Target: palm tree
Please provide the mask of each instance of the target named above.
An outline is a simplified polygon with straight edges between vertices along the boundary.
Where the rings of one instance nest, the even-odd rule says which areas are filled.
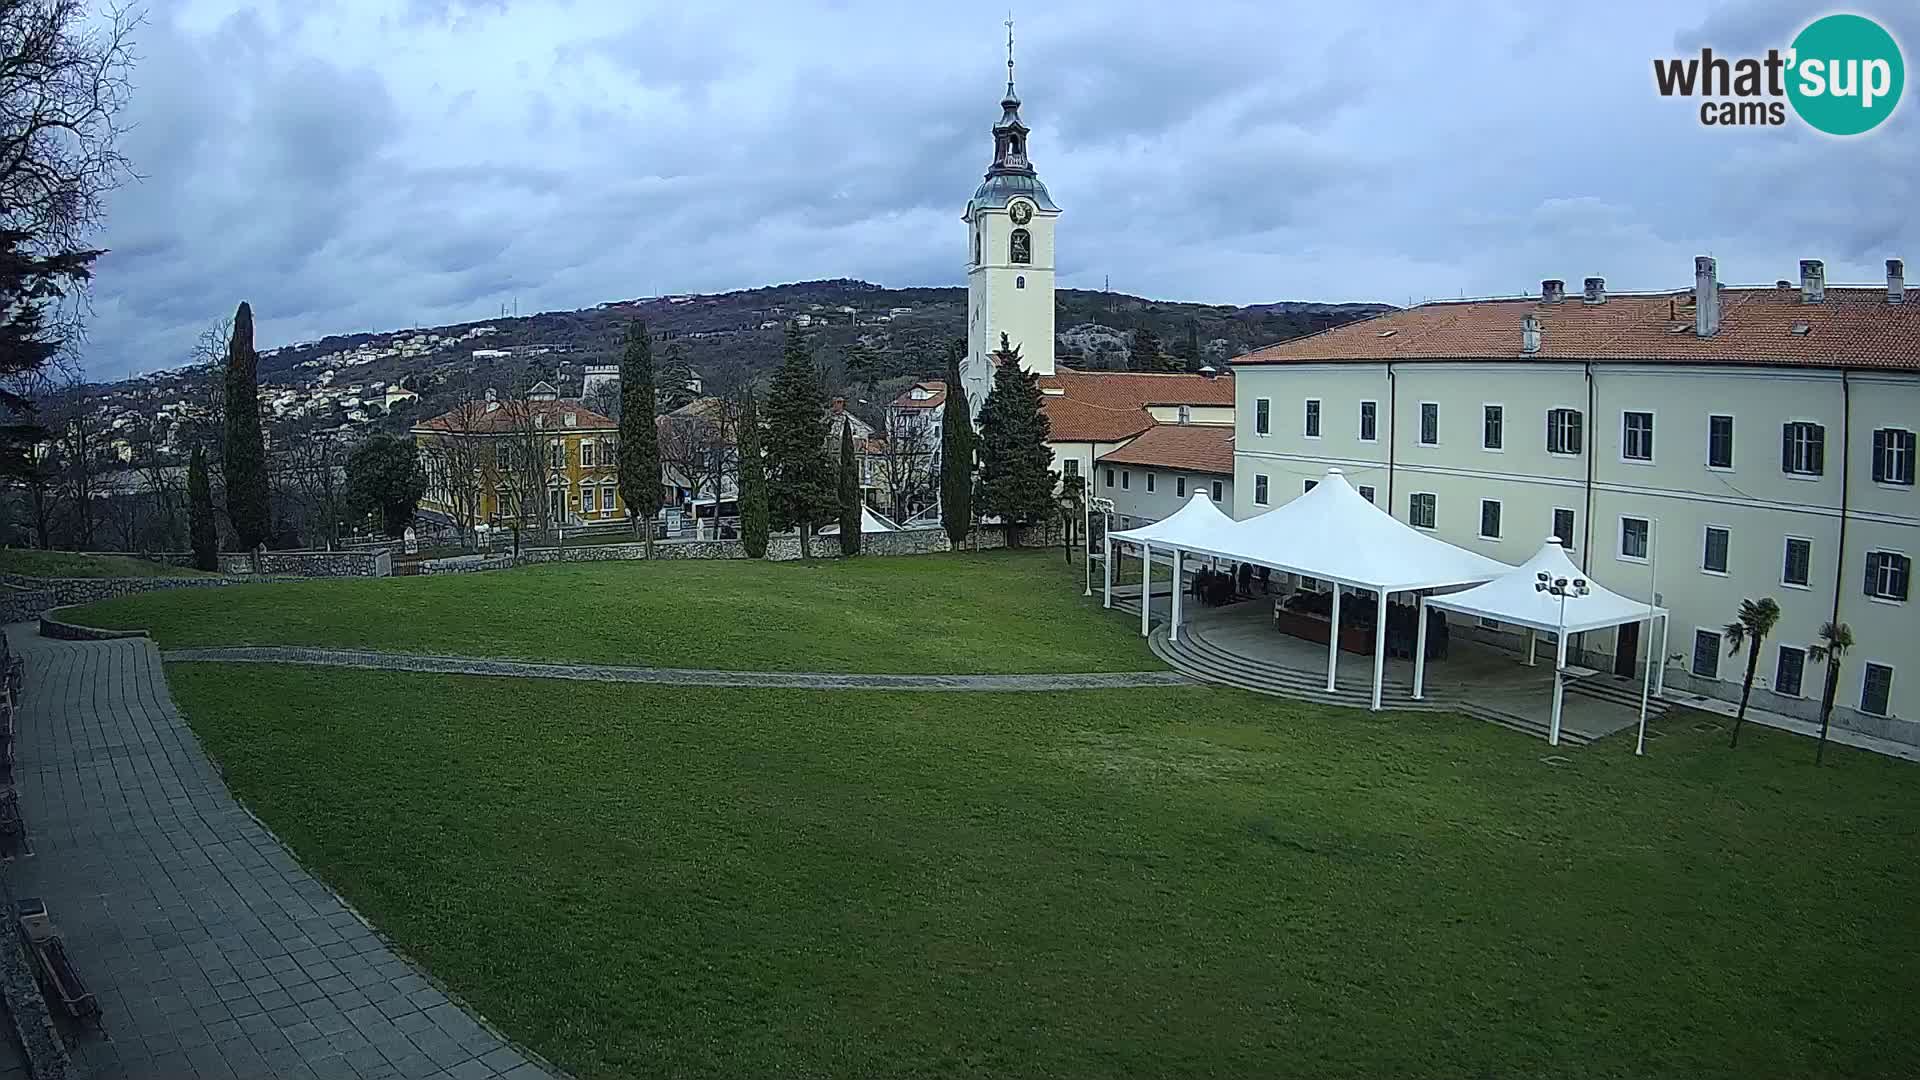
[[[1821,724],[1819,742],[1816,753],[1816,765],[1820,764],[1824,753],[1838,680],[1841,657],[1855,645],[1849,624],[1829,622],[1822,624],[1819,634],[1822,643],[1809,647],[1809,656],[1816,662],[1826,662],[1828,667],[1821,705]]]
[[[1741,697],[1729,748],[1737,747],[1738,739],[1748,705],[1763,640],[1772,632],[1781,614],[1778,604],[1770,597],[1756,601],[1743,599],[1735,620],[1725,625],[1724,629],[1729,655],[1737,654],[1744,646],[1749,646],[1748,659]]]

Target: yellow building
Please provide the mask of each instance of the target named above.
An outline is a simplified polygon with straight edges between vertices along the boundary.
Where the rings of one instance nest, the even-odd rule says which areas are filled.
[[[490,389],[485,400],[464,403],[411,429],[430,483],[420,508],[468,527],[476,524],[573,527],[626,520],[626,508],[617,488],[617,423],[576,401],[559,399],[552,386],[541,382],[524,399],[501,401]]]

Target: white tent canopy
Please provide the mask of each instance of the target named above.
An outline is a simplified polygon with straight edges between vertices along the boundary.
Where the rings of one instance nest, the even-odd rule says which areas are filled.
[[[1232,521],[1197,494],[1179,512],[1160,522],[1109,536],[1143,545],[1142,633],[1147,633],[1151,588],[1151,547],[1172,549],[1175,585],[1169,633],[1177,637],[1181,626],[1180,567],[1182,553],[1190,553],[1251,563],[1372,591],[1377,602],[1372,707],[1380,708],[1389,593],[1487,582],[1510,571],[1512,567],[1447,543],[1408,526],[1360,495],[1335,467],[1306,494],[1278,508],[1243,521]],[[1328,690],[1336,686],[1341,592],[1334,589],[1329,637]]]
[[[1662,621],[1658,649],[1650,651],[1643,683],[1658,682],[1665,666],[1657,661],[1666,651],[1666,611],[1649,601],[1632,600],[1592,581],[1571,562],[1558,538],[1550,537],[1531,559],[1501,576],[1463,591],[1424,598],[1421,605],[1420,646],[1416,648],[1414,697],[1421,696],[1424,677],[1425,611],[1430,606],[1553,633],[1557,638],[1554,694],[1549,742],[1559,742],[1568,635],[1657,619]],[[1532,643],[1530,637],[1528,662],[1532,663]],[[1551,586],[1561,587],[1558,595]]]
[[[862,509],[861,530],[862,534],[869,534],[898,531],[900,527],[889,519],[863,504]],[[836,521],[817,530],[815,535],[837,535],[840,530]]]

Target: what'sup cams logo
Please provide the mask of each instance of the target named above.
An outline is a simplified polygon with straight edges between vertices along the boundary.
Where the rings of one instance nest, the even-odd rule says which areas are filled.
[[[1887,119],[1897,107],[1904,85],[1904,61],[1894,37],[1873,20],[1854,14],[1832,14],[1816,20],[1801,30],[1787,50],[1769,49],[1764,57],[1728,59],[1704,47],[1697,56],[1653,60],[1656,87],[1663,97],[1700,97],[1699,121],[1708,127],[1785,125],[1788,105],[1808,125],[1831,136],[1851,136],[1871,131]]]

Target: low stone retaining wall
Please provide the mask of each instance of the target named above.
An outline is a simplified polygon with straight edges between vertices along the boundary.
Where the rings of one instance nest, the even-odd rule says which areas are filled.
[[[390,544],[379,548],[328,551],[318,550],[269,551],[262,554],[257,568],[253,554],[244,552],[228,552],[218,554],[218,572],[234,575],[290,577],[385,577],[391,574],[390,548],[397,545]],[[134,556],[153,562],[179,567],[193,567],[195,558],[191,552],[155,552]],[[90,554],[114,554],[126,557],[124,553],[85,553]]]
[[[57,601],[51,590],[32,585],[5,583],[0,585],[0,625],[31,620],[44,611],[57,605]]]
[[[40,606],[24,616],[30,617],[50,608],[90,603],[148,592],[187,588],[221,587],[264,581],[294,580],[280,577],[228,577],[124,578],[116,577],[94,578],[37,578],[18,575],[0,575],[0,585],[12,586],[33,598]]]
[[[60,617],[65,608],[57,608],[39,615],[39,633],[41,637],[63,640],[113,640],[127,638],[142,638],[150,636],[145,629],[122,630],[91,627],[66,621]]]

